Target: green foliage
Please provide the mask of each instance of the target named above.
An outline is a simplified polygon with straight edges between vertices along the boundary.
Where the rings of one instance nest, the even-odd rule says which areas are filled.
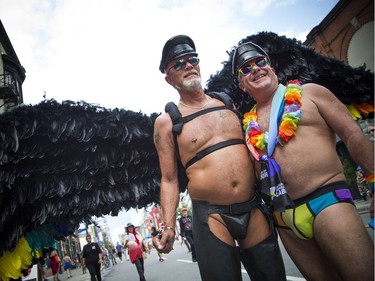
[[[357,194],[359,197],[359,193],[356,181],[356,170],[357,166],[355,165],[354,164],[352,160],[345,157],[340,157],[340,158],[343,168],[344,173],[346,180],[347,183],[352,192],[354,198],[355,198]]]

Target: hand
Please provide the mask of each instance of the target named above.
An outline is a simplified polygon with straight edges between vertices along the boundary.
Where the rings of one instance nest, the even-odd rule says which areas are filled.
[[[175,234],[174,232],[170,230],[167,230],[163,232],[162,235],[155,235],[157,236],[153,237],[152,242],[155,248],[158,252],[163,253],[169,253],[172,249],[173,251],[173,244],[175,240]]]
[[[100,264],[104,263],[102,262],[104,261],[100,258],[98,262]]]

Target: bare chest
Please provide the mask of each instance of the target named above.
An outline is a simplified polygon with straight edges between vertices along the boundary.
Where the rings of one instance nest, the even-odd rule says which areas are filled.
[[[270,116],[270,107],[269,107],[258,110],[257,111],[257,122],[260,128],[260,129],[263,133],[268,132],[269,128]]]
[[[194,154],[204,148],[220,141],[232,138],[243,138],[243,135],[240,121],[236,115],[230,110],[219,110],[201,115],[183,125],[182,131],[178,138],[178,142],[180,149],[180,154]]]

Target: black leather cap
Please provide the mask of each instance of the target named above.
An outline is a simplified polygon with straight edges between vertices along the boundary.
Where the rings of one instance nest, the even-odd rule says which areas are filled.
[[[250,42],[245,42],[247,43],[240,44],[235,50],[232,61],[232,74],[236,76],[238,69],[242,66],[248,62],[257,58],[263,57],[267,57],[268,61],[271,63],[270,59],[267,53],[259,46],[254,43]]]
[[[189,37],[185,35],[178,35],[169,39],[165,44],[162,52],[162,56],[160,64],[159,69],[162,73],[165,73],[168,63],[172,60],[188,54],[198,55],[196,52],[195,45],[192,39]]]

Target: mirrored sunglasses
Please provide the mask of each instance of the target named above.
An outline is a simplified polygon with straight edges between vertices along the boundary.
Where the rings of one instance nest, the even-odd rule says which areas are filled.
[[[265,57],[262,58],[257,60],[249,63],[242,67],[238,70],[238,79],[251,73],[255,66],[259,67],[263,67],[269,64],[269,62],[267,58]]]
[[[196,66],[199,62],[200,61],[198,57],[194,56],[190,57],[182,59],[176,61],[173,66],[172,66],[167,70],[167,74],[171,68],[173,68],[177,71],[178,71],[185,68],[188,61],[192,66]]]

